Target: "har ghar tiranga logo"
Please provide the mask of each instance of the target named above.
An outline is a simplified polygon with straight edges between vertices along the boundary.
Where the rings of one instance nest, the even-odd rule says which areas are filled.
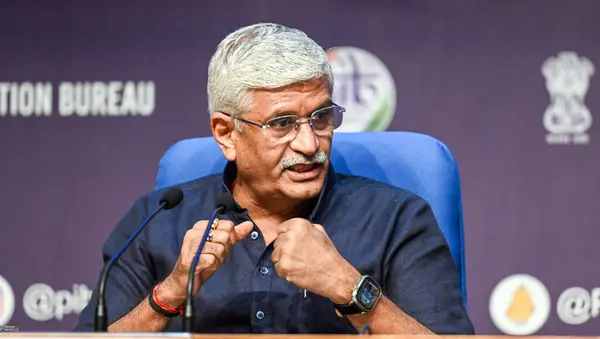
[[[396,110],[396,89],[394,81],[389,71],[382,61],[370,52],[356,47],[341,46],[328,49],[328,54],[334,77],[334,89],[333,98],[334,102],[346,108],[343,124],[337,130],[343,132],[378,131],[386,130],[391,122]]]

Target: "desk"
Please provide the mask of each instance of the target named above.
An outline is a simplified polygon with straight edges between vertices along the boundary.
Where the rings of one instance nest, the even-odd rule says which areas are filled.
[[[0,333],[0,339],[13,339],[17,338],[26,339],[51,339],[55,338],[76,339],[98,339],[102,338],[121,339],[227,339],[287,339],[291,338],[302,339],[356,339],[357,335],[304,335],[292,334],[288,335],[276,334],[198,334],[176,333],[85,333],[59,332],[47,333],[43,332],[15,332],[11,333]],[[377,339],[431,339],[439,337],[435,335],[368,335]],[[484,335],[468,336],[464,335],[450,336],[444,336],[444,339],[507,339],[513,337],[498,335]],[[527,339],[600,339],[600,337],[566,336],[526,336]]]

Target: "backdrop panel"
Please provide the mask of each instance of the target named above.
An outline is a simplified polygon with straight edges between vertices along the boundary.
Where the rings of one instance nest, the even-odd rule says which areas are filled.
[[[469,1],[367,1],[354,0],[285,2],[272,0],[234,1],[4,1],[0,7],[0,61],[0,227],[0,323],[16,324],[23,330],[71,330],[96,281],[101,264],[101,247],[106,237],[136,197],[152,189],[159,157],[177,139],[209,135],[205,80],[208,62],[219,41],[235,28],[261,21],[274,21],[302,29],[329,51],[336,78],[335,100],[349,110],[342,130],[405,130],[427,133],[444,141],[454,153],[461,171],[467,251],[467,271],[470,314],[479,333],[593,335],[600,329],[600,272],[596,268],[600,250],[596,244],[600,232],[595,217],[600,199],[600,131],[593,118],[600,109],[600,88],[595,69],[600,63],[600,2],[591,0]]]

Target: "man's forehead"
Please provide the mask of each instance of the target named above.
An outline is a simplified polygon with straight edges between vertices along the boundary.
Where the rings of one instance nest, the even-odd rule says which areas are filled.
[[[268,89],[260,89],[260,91],[270,92],[275,93],[298,92],[311,92],[316,90],[320,90],[322,88],[328,88],[329,81],[325,78],[318,78],[304,81],[300,81],[287,85],[276,88]]]
[[[318,109],[331,105],[332,99],[327,87],[325,86],[301,87],[303,86],[293,87],[290,86],[284,90],[257,90],[254,94],[253,107],[252,111],[264,118],[275,115],[279,115],[287,113],[292,114],[309,114]]]

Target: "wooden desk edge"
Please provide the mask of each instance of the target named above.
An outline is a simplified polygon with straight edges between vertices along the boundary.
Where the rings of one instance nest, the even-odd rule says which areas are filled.
[[[200,334],[178,333],[97,333],[65,332],[0,332],[0,338],[43,339],[55,338],[82,339],[88,338],[143,339],[256,339],[260,338],[275,339],[295,338],[304,339],[356,339],[356,335],[338,335],[316,334]],[[440,336],[432,335],[369,335],[378,339],[431,339]],[[504,339],[511,336],[497,335],[477,335],[473,336],[465,335],[443,335],[448,339]],[[538,335],[536,336],[525,336],[529,339],[600,339],[600,337],[584,336],[549,336]]]

